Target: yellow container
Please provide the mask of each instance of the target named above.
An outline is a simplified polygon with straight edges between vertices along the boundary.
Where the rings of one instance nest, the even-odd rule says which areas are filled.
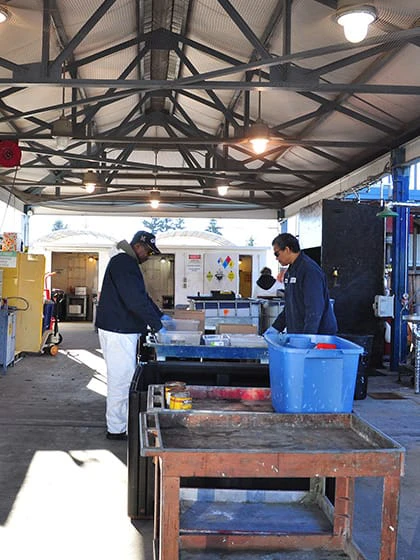
[[[16,354],[23,351],[30,352],[41,352],[44,291],[45,256],[36,254],[18,253],[9,253],[13,256],[9,266],[3,267],[3,298],[7,298],[9,305],[18,307],[16,323]]]
[[[170,401],[171,393],[174,392],[185,391],[186,389],[186,384],[185,382],[177,381],[172,381],[174,382],[169,382],[165,383],[164,389],[165,395],[165,404],[169,409],[170,405]]]
[[[179,392],[172,392],[170,398],[170,410],[192,410],[192,399],[191,395],[189,391],[181,391]]]

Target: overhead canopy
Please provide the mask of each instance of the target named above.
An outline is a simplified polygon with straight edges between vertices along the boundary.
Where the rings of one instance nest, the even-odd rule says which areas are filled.
[[[420,73],[418,68],[420,48],[419,0],[377,0],[368,2],[376,16],[364,41],[352,44],[344,38],[342,26],[337,23],[337,10],[355,2],[348,0],[197,0],[2,0],[10,18],[0,28],[0,184],[7,193],[35,212],[132,213],[144,215],[185,215],[274,217],[344,176],[420,135]],[[265,152],[256,155],[249,140],[255,125],[268,126],[269,142]],[[97,185],[94,193],[88,193],[83,183],[86,171],[95,171]],[[151,211],[149,203],[152,188],[160,193],[160,209]],[[22,153],[21,166],[14,167],[19,149],[8,140],[16,140]],[[222,184],[230,188],[224,196],[217,191]]]

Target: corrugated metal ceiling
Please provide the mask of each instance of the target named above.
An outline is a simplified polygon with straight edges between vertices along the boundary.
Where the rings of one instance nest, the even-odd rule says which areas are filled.
[[[244,211],[277,212],[399,145],[420,135],[419,6],[418,0],[373,0],[379,19],[371,25],[367,39],[356,45],[346,42],[335,18],[337,2],[333,0],[91,0],[12,0],[0,3],[9,10],[10,18],[0,29],[0,140],[18,140],[23,155],[19,168],[0,167],[0,186],[36,211],[112,212],[150,214],[149,194],[155,184],[162,196],[158,215],[210,214],[238,215]],[[248,129],[258,118],[259,92],[261,116],[270,128],[270,142],[266,151],[257,157],[247,139]],[[66,148],[58,148],[52,134],[53,124],[62,115],[73,123]],[[97,172],[101,185],[90,195],[83,186],[83,173],[90,169]],[[218,179],[230,184],[226,197],[217,194]]]

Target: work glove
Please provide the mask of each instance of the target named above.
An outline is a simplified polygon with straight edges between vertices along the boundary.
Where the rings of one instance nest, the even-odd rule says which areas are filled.
[[[161,320],[162,323],[167,330],[172,331],[176,330],[176,324],[174,320],[171,316],[166,315],[162,315]]]
[[[172,322],[173,320],[174,319],[170,316],[165,314],[161,316],[161,321],[163,321]]]
[[[162,342],[163,336],[164,335],[167,333],[167,329],[164,327],[163,327],[159,330],[155,331],[153,336],[158,343]]]
[[[267,335],[274,335],[279,334],[279,331],[272,326],[271,326],[262,334]]]

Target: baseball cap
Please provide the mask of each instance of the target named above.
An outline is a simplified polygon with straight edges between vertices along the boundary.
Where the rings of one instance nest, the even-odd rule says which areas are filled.
[[[138,231],[133,237],[131,242],[131,246],[137,243],[141,243],[147,246],[154,255],[161,254],[160,250],[156,247],[156,240],[155,235],[149,232],[145,231]]]

